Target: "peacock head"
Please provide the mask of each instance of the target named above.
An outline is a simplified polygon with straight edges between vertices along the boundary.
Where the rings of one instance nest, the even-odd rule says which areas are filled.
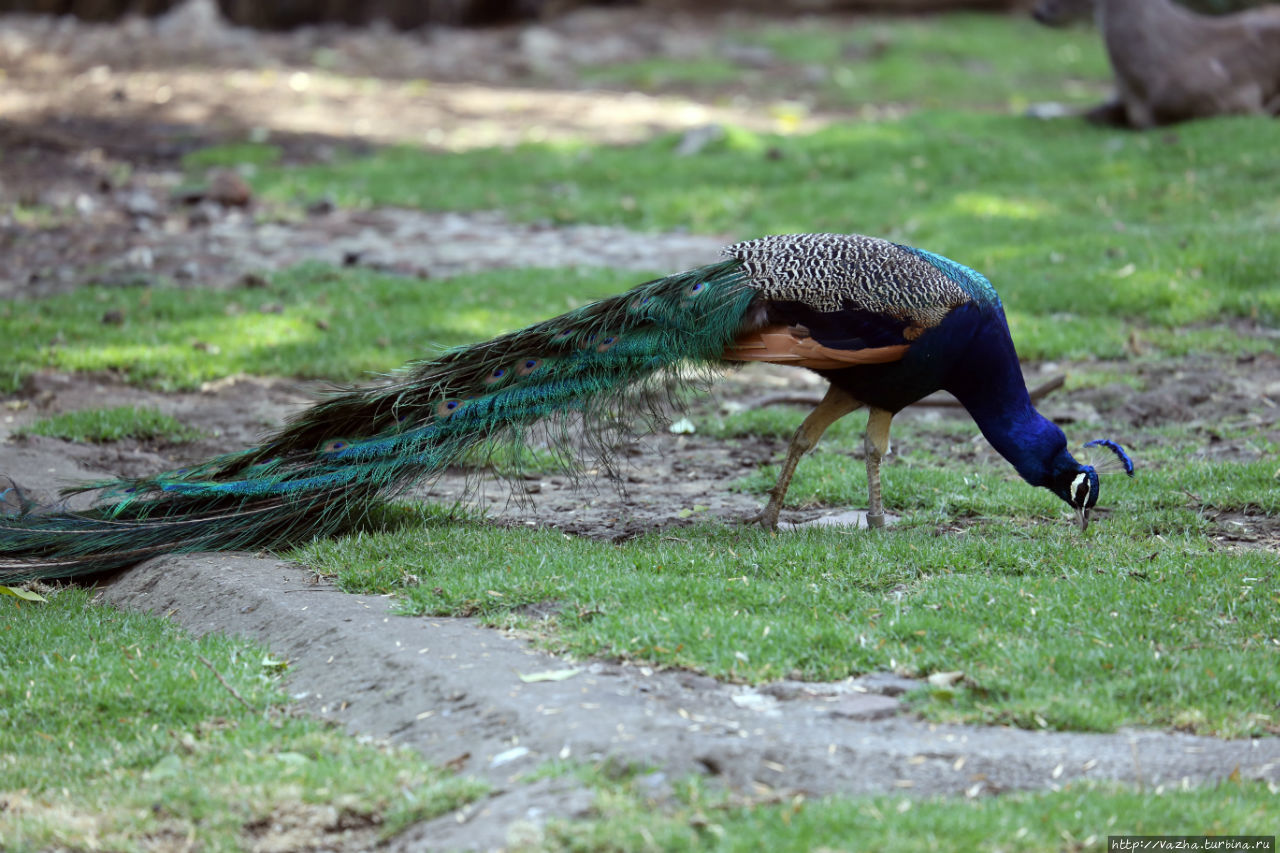
[[[1100,447],[1113,454],[1114,458],[1104,456],[1102,460],[1093,464],[1080,464],[1064,449],[1055,461],[1054,470],[1050,479],[1049,488],[1076,511],[1078,524],[1083,532],[1088,527],[1090,512],[1097,502],[1100,490],[1099,472],[1105,473],[1114,470],[1122,470],[1132,478],[1135,464],[1123,448],[1115,442],[1107,439],[1098,439],[1086,443],[1085,448]]]

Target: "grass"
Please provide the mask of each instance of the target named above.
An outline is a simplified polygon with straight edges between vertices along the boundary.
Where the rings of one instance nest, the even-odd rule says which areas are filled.
[[[198,388],[202,382],[241,373],[321,378],[337,381],[359,380],[447,347],[486,338],[496,330],[527,324],[549,310],[563,311],[596,297],[612,293],[641,279],[633,274],[595,270],[507,270],[433,282],[356,270],[336,270],[311,264],[271,276],[268,288],[236,291],[91,289],[77,294],[0,305],[0,391],[19,388],[23,376],[41,368],[113,372],[129,381],[165,390]],[[100,316],[106,310],[117,310],[127,319],[120,325],[102,325]]]
[[[381,824],[383,833],[454,809],[482,794],[482,786],[428,766],[413,751],[359,743],[322,723],[288,715],[279,682],[283,665],[252,644],[213,635],[195,641],[163,619],[91,604],[89,591],[64,590],[42,604],[0,602],[0,758],[1,847],[12,852],[53,849],[147,850],[176,839],[197,838],[204,851],[232,851],[252,847],[254,827],[308,808],[333,805],[351,826]],[[244,707],[203,662],[207,661],[248,704]]]
[[[610,779],[599,771],[578,771],[583,783],[595,789],[598,814],[593,821],[554,821],[535,842],[549,849],[576,851],[652,850],[675,851],[801,851],[824,850],[963,851],[994,849],[1006,851],[1106,850],[1108,835],[1167,835],[1172,827],[1187,835],[1230,835],[1271,832],[1276,818],[1275,787],[1260,783],[1230,782],[1188,790],[1165,786],[1135,791],[1124,786],[1072,783],[1057,791],[1012,793],[971,799],[938,797],[924,799],[901,796],[810,798],[801,795],[762,797],[755,800],[727,794],[692,778],[670,786],[671,798],[655,802],[654,776],[636,773]]]
[[[129,439],[175,443],[190,441],[201,437],[201,432],[185,425],[173,417],[153,408],[129,406],[79,410],[41,419],[17,431],[16,436],[38,435],[85,443],[105,443]]]
[[[712,233],[754,234],[795,230],[857,231],[910,238],[977,263],[986,255],[1003,262],[1034,246],[1036,262],[1071,267],[1084,259],[1068,250],[1106,235],[1098,249],[1128,250],[1135,238],[1201,236],[1185,230],[1192,224],[1210,225],[1213,234],[1238,228],[1245,237],[1264,230],[1278,212],[1269,197],[1255,192],[1259,180],[1275,179],[1267,155],[1280,133],[1269,120],[1240,118],[1199,122],[1159,136],[1097,129],[1077,120],[1038,121],[1021,117],[933,111],[880,122],[842,123],[805,135],[767,135],[736,128],[695,156],[674,156],[679,137],[667,135],[640,145],[611,147],[561,143],[445,154],[401,147],[329,164],[265,169],[259,179],[263,192],[283,200],[331,195],[344,204],[395,204],[433,209],[474,210],[500,208],[521,219],[608,223],[644,229],[685,228]],[[1141,270],[1138,257],[1126,257],[1110,265],[1113,271],[1132,261]],[[1050,262],[1053,251],[1064,253],[1062,261]]]
[[[190,170],[247,166],[264,166],[278,163],[283,158],[283,149],[276,145],[257,142],[242,142],[211,147],[192,152],[184,156],[183,165]]]
[[[1098,35],[1085,29],[1052,31],[1025,17],[994,18],[989,15],[953,14],[911,19],[873,19],[836,27],[828,20],[811,19],[728,33],[723,40],[731,47],[766,48],[773,60],[762,69],[732,61],[733,52],[694,59],[656,58],[585,68],[584,78],[607,86],[710,94],[725,88],[750,92],[753,98],[792,99],[799,90],[822,108],[906,106],[911,108],[944,109],[961,106],[1022,112],[1030,102],[1047,100],[1081,104],[1103,99],[1111,76]]]
[[[346,204],[391,204],[462,210],[500,208],[518,219],[619,224],[642,229],[685,228],[740,237],[792,231],[847,231],[878,234],[943,253],[984,271],[1001,290],[1024,358],[1121,357],[1133,333],[1149,339],[1167,354],[1255,345],[1204,326],[1232,319],[1265,324],[1280,323],[1280,290],[1274,286],[1280,251],[1271,236],[1280,214],[1271,194],[1258,189],[1278,183],[1269,154],[1280,141],[1280,125],[1264,119],[1240,118],[1201,122],[1166,133],[1141,135],[1102,130],[1074,121],[1043,122],[1008,116],[923,112],[892,121],[839,125],[805,136],[764,136],[736,129],[695,157],[674,156],[675,136],[632,147],[549,145],[443,154],[400,148],[337,164],[270,169],[262,175],[264,193],[283,200],[331,196]]]

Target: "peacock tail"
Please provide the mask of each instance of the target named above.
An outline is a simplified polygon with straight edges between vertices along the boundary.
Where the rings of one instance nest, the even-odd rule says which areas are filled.
[[[257,447],[146,478],[87,483],[66,492],[98,491],[94,506],[81,512],[29,506],[18,494],[18,510],[0,518],[0,584],[79,575],[125,566],[162,553],[275,547],[333,533],[364,518],[376,504],[468,457],[506,445],[523,446],[550,423],[553,434],[586,436],[602,451],[612,430],[644,428],[660,417],[673,392],[693,380],[686,366],[715,364],[742,329],[755,293],[739,259],[732,259],[660,279],[487,342],[447,350],[434,359],[409,364],[378,385],[337,392],[300,414]]]

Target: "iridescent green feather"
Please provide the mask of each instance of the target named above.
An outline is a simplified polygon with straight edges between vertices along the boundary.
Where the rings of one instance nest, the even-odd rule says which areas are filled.
[[[435,358],[406,366],[380,385],[341,391],[307,410],[260,446],[148,478],[91,483],[71,491],[100,490],[96,506],[82,513],[24,508],[0,519],[0,583],[76,575],[124,565],[166,552],[271,547],[331,533],[362,518],[376,503],[463,460],[470,451],[527,442],[534,431],[558,441],[567,458],[582,439],[607,453],[604,424],[643,428],[662,414],[673,390],[688,381],[687,366],[715,364],[739,331],[754,294],[735,259],[643,284],[633,290],[487,342],[449,350]]]

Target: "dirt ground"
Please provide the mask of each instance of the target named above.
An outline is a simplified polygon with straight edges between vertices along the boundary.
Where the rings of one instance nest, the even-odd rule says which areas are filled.
[[[0,252],[0,299],[25,299],[82,288],[90,277],[129,286],[228,287],[250,274],[311,260],[361,264],[423,278],[429,287],[458,272],[505,267],[535,255],[546,266],[593,264],[648,270],[685,268],[715,259],[723,239],[683,234],[639,234],[596,226],[556,227],[511,223],[499,214],[435,214],[389,209],[350,211],[319,205],[303,220],[280,223],[263,203],[215,180],[197,197],[179,197],[181,154],[214,142],[266,135],[297,163],[396,140],[456,147],[570,135],[619,140],[722,120],[767,127],[764,111],[732,98],[714,108],[679,97],[621,96],[584,87],[574,70],[593,61],[717,50],[716,22],[670,19],[628,10],[592,10],[538,27],[424,34],[315,30],[265,36],[219,26],[200,0],[157,22],[99,26],[18,17],[0,26]],[[896,697],[911,684],[886,673],[832,685],[781,683],[756,689],[727,685],[695,674],[589,661],[568,681],[525,684],[516,675],[570,665],[464,619],[398,619],[383,599],[339,595],[298,567],[258,556],[191,556],[152,561],[104,584],[104,601],[164,613],[196,632],[231,631],[262,640],[290,662],[290,690],[302,707],[360,733],[400,740],[497,783],[494,795],[465,812],[414,828],[391,846],[397,849],[491,848],[536,835],[546,817],[589,814],[591,796],[563,782],[519,784],[514,776],[553,756],[645,762],[657,801],[682,772],[713,774],[747,797],[766,799],[784,792],[987,793],[1054,786],[1082,776],[1164,783],[1222,778],[1239,765],[1241,776],[1280,780],[1280,741],[1223,742],[1149,731],[1096,736],[926,725],[905,713]],[[280,379],[232,378],[191,393],[162,394],[125,385],[110,376],[45,373],[0,402],[0,470],[40,498],[85,477],[144,474],[249,444],[311,399],[313,388]],[[758,509],[759,499],[728,488],[753,466],[779,460],[784,443],[762,439],[728,442],[664,431],[631,446],[621,490],[596,478],[536,477],[510,486],[494,481],[472,496],[498,524],[555,526],[574,534],[616,539],[690,523],[677,513],[696,499],[712,517],[734,522]],[[1264,354],[1242,360],[1213,356],[1105,365],[1133,383],[1053,394],[1042,408],[1061,423],[1101,419],[1119,431],[1175,420],[1204,430],[1206,458],[1257,459],[1256,446],[1215,434],[1223,416],[1247,416],[1272,440],[1280,440],[1280,356]],[[97,447],[10,435],[37,418],[72,409],[121,404],[152,405],[205,432],[204,439],[178,447],[129,442]],[[766,369],[736,373],[717,385],[705,407],[753,405],[774,392],[820,393],[816,381],[800,373]],[[1280,551],[1280,521],[1255,515],[1218,518],[1222,546]],[[424,498],[451,501],[464,495],[465,475],[457,473],[424,488]],[[1031,384],[1071,369],[1061,364],[1028,367]],[[960,417],[948,408],[923,407],[903,417]],[[805,523],[824,511],[788,511],[786,520]],[[305,843],[337,850],[341,841],[319,838]],[[351,73],[376,81],[356,86]]]

